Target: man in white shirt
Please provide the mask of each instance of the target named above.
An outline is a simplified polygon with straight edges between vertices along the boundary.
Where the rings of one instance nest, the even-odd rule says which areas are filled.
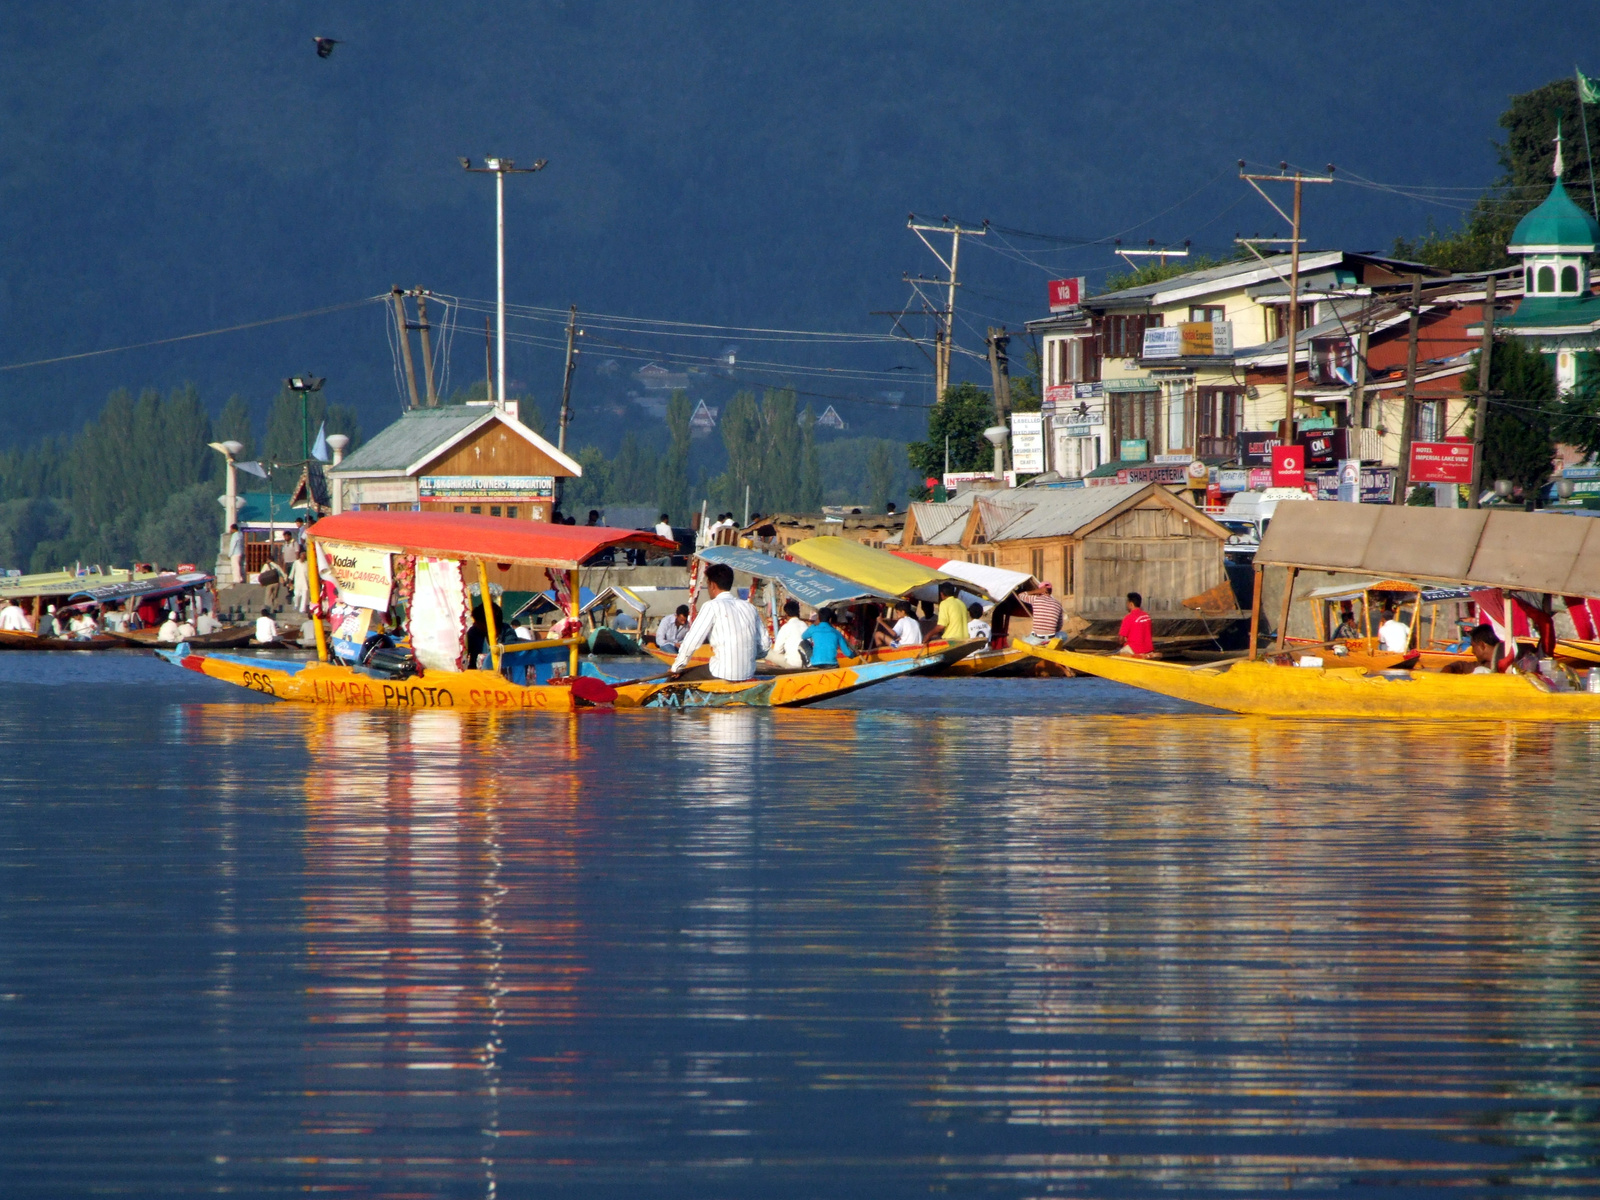
[[[175,612],[169,611],[165,615],[165,619],[157,631],[157,641],[163,643],[176,643],[178,639],[179,623]]]
[[[655,527],[654,532],[659,536],[670,541],[676,541],[675,536],[667,513],[662,513],[660,519]]]
[[[689,610],[687,605],[679,605],[674,613],[662,617],[655,632],[657,648],[664,652],[676,652],[687,633],[689,628]]]
[[[1386,653],[1406,653],[1410,646],[1411,634],[1410,628],[1396,619],[1395,609],[1386,606],[1383,610],[1383,621],[1378,630],[1379,646]]]
[[[237,524],[232,524],[230,529],[227,541],[227,553],[229,557],[232,571],[232,582],[237,583],[245,582],[243,563],[244,549],[244,537]]]
[[[221,624],[211,612],[203,610],[195,617],[194,626],[196,634],[203,635],[216,632],[221,629]]]
[[[679,648],[669,676],[676,679],[686,667],[693,652],[708,641],[713,648],[709,671],[713,677],[727,681],[744,681],[753,678],[756,659],[771,648],[771,640],[760,615],[752,605],[740,599],[733,590],[733,570],[724,563],[713,563],[707,568],[706,579],[711,598],[700,610]]]
[[[263,609],[261,614],[256,623],[255,641],[264,644],[274,642],[278,639],[278,629],[268,610]]]
[[[894,649],[923,644],[922,628],[914,615],[914,603],[909,600],[900,600],[896,606],[900,616],[893,627],[894,641]]]
[[[27,617],[15,599],[11,599],[0,613],[0,630],[18,632],[32,632],[32,627]]]
[[[800,642],[809,625],[800,617],[800,604],[792,599],[787,599],[783,609],[786,620],[780,628],[767,657],[768,661],[776,666],[792,669],[800,669],[806,665],[800,653]]]

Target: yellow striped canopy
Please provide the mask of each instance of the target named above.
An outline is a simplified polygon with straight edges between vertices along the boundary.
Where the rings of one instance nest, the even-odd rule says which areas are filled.
[[[891,553],[835,536],[823,536],[799,542],[786,549],[792,556],[826,572],[866,586],[885,595],[902,596],[927,584],[951,580],[943,571],[901,558]]]

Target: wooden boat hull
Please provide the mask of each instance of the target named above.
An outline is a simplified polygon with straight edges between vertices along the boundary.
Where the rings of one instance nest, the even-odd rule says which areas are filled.
[[[1555,657],[1566,664],[1584,667],[1600,666],[1600,642],[1575,639],[1558,639],[1556,643]]]
[[[19,631],[0,631],[0,649],[15,649],[39,651],[89,651],[134,649],[132,645],[112,635],[100,634],[88,639],[45,637]]]
[[[1474,661],[1472,654],[1434,650],[1391,652],[1374,649],[1359,641],[1341,643],[1345,653],[1336,653],[1333,647],[1289,639],[1284,649],[1293,656],[1304,654],[1323,658],[1325,667],[1347,667],[1373,671],[1382,671],[1400,669],[1419,669],[1427,671],[1438,671],[1453,663]]]
[[[217,654],[196,654],[185,645],[175,650],[157,650],[156,654],[177,666],[281,700],[339,707],[410,709],[510,710],[565,712],[594,705],[566,683],[528,686],[513,684],[492,671],[438,672],[403,680],[385,679],[336,663],[282,661]],[[585,680],[600,687],[599,681]]]
[[[589,653],[597,655],[620,656],[642,656],[645,652],[640,643],[628,634],[603,625],[590,632],[585,646]]]
[[[253,643],[253,626],[241,625],[221,629],[207,634],[198,634],[187,640],[191,648],[224,649],[244,647]],[[133,646],[143,649],[153,649],[162,645],[174,645],[157,641],[159,629],[143,629],[134,631],[114,633],[110,635],[119,638]]]
[[[923,645],[878,649],[859,656],[839,655],[840,666],[849,666],[917,659],[929,653],[941,653],[952,644],[942,640]],[[757,662],[757,675],[791,674],[804,671],[809,668],[789,668],[779,667],[763,659]],[[702,645],[690,657],[689,666],[707,665],[711,658],[711,647]],[[670,666],[677,659],[675,654],[663,651],[652,645],[643,649],[650,656]],[[971,653],[982,644],[979,639],[955,644],[974,648],[965,652]]]
[[[737,683],[713,679],[693,682],[664,680],[618,685],[616,708],[651,708],[796,707],[838,697],[887,680],[943,666],[951,655],[965,653],[962,646],[914,658],[901,657],[891,661],[786,673]]]
[[[1371,672],[1349,667],[1311,668],[1277,666],[1258,661],[1190,667],[1121,655],[1101,656],[1029,646],[1028,652],[1077,671],[1191,702],[1238,713],[1295,717],[1346,717],[1416,720],[1481,720],[1600,721],[1600,694],[1544,691],[1531,677],[1516,675],[1462,675],[1421,672]]]
[[[986,649],[977,651],[932,673],[952,677],[1005,677],[1009,676],[1070,677],[1074,674],[1071,670],[1032,655],[1010,643],[1005,648],[994,650]]]

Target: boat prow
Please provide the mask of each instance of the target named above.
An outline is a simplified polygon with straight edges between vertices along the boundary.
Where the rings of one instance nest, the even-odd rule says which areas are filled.
[[[1291,667],[1251,661],[1188,666],[1120,655],[1099,655],[1029,646],[1029,653],[1073,670],[1205,706],[1238,713],[1273,716],[1450,720],[1600,720],[1600,694],[1552,691],[1537,677],[1507,674],[1489,675],[1444,674],[1421,671],[1371,671],[1347,667]]]

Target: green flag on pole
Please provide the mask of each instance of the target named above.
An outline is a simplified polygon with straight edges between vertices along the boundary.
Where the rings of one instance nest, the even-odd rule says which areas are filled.
[[[1581,104],[1600,104],[1600,80],[1585,76],[1581,71],[1575,68],[1575,72],[1578,94]]]

